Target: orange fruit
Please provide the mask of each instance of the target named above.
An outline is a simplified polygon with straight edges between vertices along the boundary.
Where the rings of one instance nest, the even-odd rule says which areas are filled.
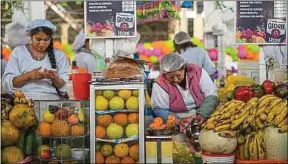
[[[95,154],[95,159],[97,164],[100,163],[98,164],[103,164],[105,161],[104,156],[100,153],[102,152],[97,151]]]
[[[121,163],[134,164],[135,162],[136,161],[132,158],[128,156],[125,157],[121,159]]]
[[[154,117],[153,123],[159,126],[163,125],[164,121],[161,117],[156,117],[155,119]]]
[[[129,150],[129,156],[133,158],[133,159],[137,161],[139,158],[139,144],[135,144],[131,146]]]
[[[106,114],[104,115],[99,115],[96,120],[96,124],[101,126],[106,127],[112,123],[113,121],[113,119],[111,115]]]
[[[41,122],[38,126],[38,132],[39,132],[41,136],[50,136],[52,133],[52,128],[51,124],[48,123],[43,121],[44,122]]]
[[[110,155],[112,156],[108,156],[105,160],[105,164],[119,164],[120,162],[120,158],[114,155]]]
[[[74,136],[81,136],[85,134],[85,128],[83,124],[76,124],[78,125],[73,125],[71,128],[71,135]]]
[[[128,115],[128,119],[129,123],[139,123],[139,117],[138,113],[131,113]]]
[[[106,131],[104,127],[100,126],[96,126],[95,130],[95,134],[96,138],[101,138],[101,139],[105,138]]]
[[[116,114],[115,114],[113,118],[115,123],[116,123],[122,126],[126,126],[128,123],[128,118],[127,114],[122,113],[118,113]]]

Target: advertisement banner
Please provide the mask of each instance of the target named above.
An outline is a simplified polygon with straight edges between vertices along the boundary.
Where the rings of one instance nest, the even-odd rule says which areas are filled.
[[[236,43],[241,44],[249,43],[250,44],[287,44],[286,38],[287,26],[286,28],[287,14],[287,1],[237,1],[236,10]]]
[[[85,6],[85,32],[86,38],[121,38],[132,37],[136,36],[136,1],[86,1]]]

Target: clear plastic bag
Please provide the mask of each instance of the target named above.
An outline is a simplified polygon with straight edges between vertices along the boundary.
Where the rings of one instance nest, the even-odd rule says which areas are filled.
[[[114,56],[131,57],[129,56],[136,52],[136,47],[138,43],[139,39],[140,41],[140,36],[137,32],[136,37],[127,38],[123,39],[116,39],[114,42]]]

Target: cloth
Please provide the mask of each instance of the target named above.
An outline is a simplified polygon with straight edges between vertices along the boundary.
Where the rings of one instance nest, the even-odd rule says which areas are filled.
[[[74,43],[73,41],[72,47],[73,51],[77,51],[85,45],[85,41],[86,41],[85,35],[83,31],[81,31],[75,38]]]
[[[163,73],[173,72],[181,69],[186,62],[185,61],[179,54],[169,54],[171,55],[167,55],[163,57],[160,63],[160,72]]]
[[[88,72],[92,74],[94,72],[96,72],[96,60],[95,56],[94,56],[90,53],[86,51],[81,51],[77,53],[73,60],[74,61],[76,61],[78,67],[82,67],[86,68]]]
[[[7,61],[5,59],[1,59],[1,76],[2,78],[7,64]]]
[[[32,81],[24,85],[20,88],[15,88],[12,82],[14,78],[23,74],[31,70],[42,66],[41,72],[45,69],[51,69],[51,65],[49,59],[47,55],[42,61],[36,61],[32,58],[25,45],[22,45],[17,47],[12,51],[10,59],[7,64],[3,77],[3,88],[4,92],[9,93],[14,93],[16,89],[21,89],[23,93],[24,93],[26,97],[31,98],[35,100],[47,100],[47,97],[52,97],[54,99],[58,97],[56,89],[52,84],[51,80],[47,79],[40,80],[36,81]],[[70,66],[68,61],[64,53],[60,51],[55,49],[54,51],[58,72],[60,78],[65,81],[65,85],[61,88],[58,90],[65,93],[67,90],[66,84],[68,80],[69,76]]]
[[[11,50],[18,46],[21,45],[27,44],[29,42],[29,38],[26,33],[25,28],[26,25],[21,22],[12,22],[14,23],[10,23],[5,26],[5,37],[4,39],[6,43],[7,43]]]
[[[187,111],[187,108],[184,102],[185,102],[185,97],[190,94],[193,98],[195,101],[196,107],[199,107],[200,105],[203,101],[205,97],[204,96],[200,89],[200,85],[199,84],[201,75],[201,71],[202,69],[198,66],[194,64],[187,64],[185,70],[186,68],[186,88],[188,89],[183,90],[177,83],[176,85],[169,82],[163,74],[156,80],[156,83],[162,87],[169,95],[169,105],[170,109],[174,112],[183,112]],[[180,89],[181,90],[183,91],[181,93]]]
[[[175,44],[179,44],[178,45],[187,43],[192,41],[192,39],[190,35],[187,33],[182,31],[178,33],[177,33],[174,38]]]
[[[191,63],[196,64],[203,68],[207,71],[209,75],[214,75],[214,74],[216,71],[215,65],[214,64],[209,57],[209,56],[205,50],[201,48],[197,47],[188,47],[185,52],[181,52],[181,55],[183,58],[187,63]]]
[[[26,29],[26,33],[29,34],[31,33],[29,32],[33,29],[40,27],[46,27],[50,29],[54,32],[56,32],[57,29],[58,28],[49,21],[44,19],[36,19],[32,21],[27,24]]]
[[[208,109],[207,109],[206,108],[204,113],[203,109],[204,110],[205,103],[213,103],[214,105],[214,101],[212,102],[208,101],[210,100],[209,96],[213,96],[217,98],[217,88],[213,82],[211,80],[207,72],[203,69],[202,68],[202,73],[200,79],[200,88],[205,97],[205,99],[201,106],[197,110],[196,107],[195,101],[193,98],[191,94],[181,94],[185,96],[185,98],[183,97],[186,107],[188,111],[183,113],[178,113],[179,116],[182,117],[188,116],[197,112],[201,114],[205,117],[207,118],[208,117],[208,113],[212,112],[214,108]],[[156,109],[161,109],[170,110],[169,103],[169,94],[162,88],[156,83],[154,83],[153,86],[151,101],[152,108],[155,110]],[[178,91],[183,92],[183,88]],[[206,114],[206,110],[207,110],[207,113]]]

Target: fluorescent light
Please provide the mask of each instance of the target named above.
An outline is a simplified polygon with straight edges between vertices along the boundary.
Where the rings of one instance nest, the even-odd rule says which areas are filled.
[[[190,10],[186,11],[186,17],[189,18],[195,18],[196,16],[196,12],[194,11],[188,11]]]

